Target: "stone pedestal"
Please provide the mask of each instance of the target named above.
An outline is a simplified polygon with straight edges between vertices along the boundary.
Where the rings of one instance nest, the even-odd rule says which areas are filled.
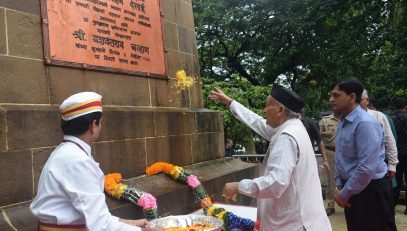
[[[197,176],[214,202],[233,203],[247,205],[255,205],[255,200],[245,196],[239,195],[236,202],[225,201],[222,195],[222,190],[225,183],[229,182],[238,181],[242,179],[256,177],[258,170],[258,165],[243,162],[237,159],[229,158],[225,159],[218,159],[204,162],[184,167],[193,174]],[[134,186],[144,191],[148,192],[156,197],[160,216],[177,215],[181,215],[188,214],[200,208],[200,204],[195,198],[190,188],[186,185],[178,183],[162,173],[161,174],[150,176],[145,176],[124,180],[123,183]],[[0,219],[0,230],[11,231],[15,229],[21,231],[31,231],[36,229],[36,220],[29,211],[29,201],[16,206],[4,207],[1,211],[3,215]],[[139,219],[143,218],[142,212],[141,208],[129,202],[125,201],[117,200],[107,196],[106,201],[112,214],[127,219]]]

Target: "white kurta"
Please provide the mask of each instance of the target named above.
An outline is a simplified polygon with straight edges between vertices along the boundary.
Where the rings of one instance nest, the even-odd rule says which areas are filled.
[[[98,164],[91,155],[91,147],[81,140],[73,136],[65,136],[63,140],[70,140],[75,142],[81,146],[83,150],[75,144],[70,142],[65,142],[59,145],[53,152],[47,161],[42,171],[39,182],[37,194],[30,206],[32,212],[41,222],[60,225],[69,224],[86,224],[87,230],[94,231],[111,231],[115,230],[119,231],[138,231],[142,229],[120,222],[118,217],[111,215],[105,202],[104,187],[104,175]]]
[[[391,129],[390,124],[387,119],[386,115],[379,111],[378,111],[367,109],[367,112],[377,120],[382,128],[383,128],[384,134],[384,142],[388,165],[388,171],[396,172],[396,166],[398,163],[398,154],[396,142]]]
[[[299,119],[291,119],[274,129],[266,124],[266,120],[252,112],[234,100],[230,107],[235,116],[264,138],[270,141],[270,145],[267,151],[267,154],[261,166],[259,177],[254,179],[246,179],[239,182],[239,192],[252,197],[257,198],[258,218],[260,222],[261,231],[301,231],[305,230],[314,231],[331,231],[332,229],[324,208],[320,183],[318,173],[316,160],[309,137],[302,123]]]

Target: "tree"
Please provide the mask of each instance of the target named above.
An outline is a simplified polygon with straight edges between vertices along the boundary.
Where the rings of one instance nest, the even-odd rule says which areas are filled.
[[[392,100],[397,96],[407,96],[406,62],[407,58],[407,2],[399,0],[384,1],[380,0],[366,1],[334,0],[287,0],[283,1],[273,0],[227,0],[221,1],[193,0],[198,48],[201,67],[201,75],[205,85],[220,84],[242,94],[252,87],[265,87],[276,81],[294,89],[306,102],[305,116],[318,118],[321,112],[329,109],[328,102],[331,83],[343,77],[356,77],[364,83],[371,96],[375,97],[378,108],[382,110],[390,110]],[[242,100],[251,108],[256,108],[260,103],[247,94]],[[248,84],[241,84],[244,79]],[[226,131],[230,128],[225,124]]]
[[[215,86],[222,89],[225,93],[255,112],[260,115],[263,114],[262,110],[265,106],[266,102],[266,98],[270,91],[271,86],[255,86],[245,79],[236,74],[232,74],[230,78],[226,81],[217,81],[203,77],[205,83],[203,86],[205,103],[206,107],[223,112],[224,116],[224,128],[225,138],[232,138],[236,144],[242,145],[246,148],[246,152],[251,154],[255,153],[255,147],[252,140],[257,136],[245,125],[236,119],[234,117],[230,111],[223,105],[208,99],[208,95]]]

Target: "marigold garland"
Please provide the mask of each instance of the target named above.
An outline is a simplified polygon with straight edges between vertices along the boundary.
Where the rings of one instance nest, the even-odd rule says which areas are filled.
[[[212,202],[205,189],[200,182],[197,177],[191,174],[179,166],[174,165],[164,162],[156,162],[146,169],[147,175],[152,175],[157,174],[163,172],[168,175],[169,175],[175,180],[182,183],[186,184],[192,188],[194,194],[201,203],[201,207],[203,208],[204,214],[215,217],[219,219],[224,221],[224,229],[227,230],[237,229],[246,230],[253,230],[255,225],[253,221],[249,219],[239,217],[223,208],[217,208]]]
[[[154,175],[163,172],[167,174],[170,174],[174,166],[171,164],[164,162],[156,162],[146,169],[147,176],[148,175]]]
[[[104,184],[105,186],[105,190],[108,194],[117,199],[120,199],[122,196],[124,191],[127,187],[127,185],[120,183],[121,179],[121,174],[117,173],[113,173],[113,174],[106,175],[105,178]]]
[[[111,174],[105,175],[104,180],[105,178],[104,184],[106,192],[111,196],[117,199],[122,199],[122,198],[126,199],[139,206],[143,208],[143,212],[144,216],[147,220],[152,220],[158,218],[158,213],[156,201],[156,198],[150,194],[140,190],[135,187],[120,183],[122,178],[120,173],[113,173]]]

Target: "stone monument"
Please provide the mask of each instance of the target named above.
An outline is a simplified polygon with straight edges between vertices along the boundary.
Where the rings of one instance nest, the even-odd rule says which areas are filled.
[[[225,182],[253,176],[256,170],[254,166],[232,159],[224,159],[223,117],[221,113],[205,109],[203,104],[202,85],[199,79],[199,68],[191,0],[157,0],[160,12],[158,21],[148,14],[137,13],[147,9],[144,0],[65,0],[61,1],[33,0],[6,0],[0,2],[0,181],[2,185],[0,192],[0,230],[34,230],[37,224],[27,207],[35,194],[41,170],[52,150],[61,142],[62,136],[58,106],[69,95],[83,91],[94,91],[102,94],[104,106],[102,135],[93,147],[94,155],[104,173],[120,172],[128,184],[133,184],[157,197],[160,215],[185,214],[199,208],[187,186],[178,184],[163,175],[144,176],[146,167],[157,161],[163,161],[183,166],[198,175],[215,201],[222,201],[221,190]],[[65,4],[64,12],[68,15],[71,10],[83,12],[75,18],[82,23],[71,27],[63,21],[56,22],[57,15],[45,15],[47,4],[56,3]],[[127,218],[141,218],[141,210],[133,205],[106,197],[111,213]],[[176,72],[182,70],[195,78],[194,84],[186,89],[178,89],[176,83]],[[162,34],[149,36],[148,27],[160,27]],[[151,38],[163,38],[160,44]],[[60,31],[66,31],[61,35],[53,36]],[[91,12],[93,16],[88,16],[85,11]],[[75,48],[69,47],[73,40]],[[74,30],[67,34],[67,28]],[[133,4],[126,8],[123,4]]]

